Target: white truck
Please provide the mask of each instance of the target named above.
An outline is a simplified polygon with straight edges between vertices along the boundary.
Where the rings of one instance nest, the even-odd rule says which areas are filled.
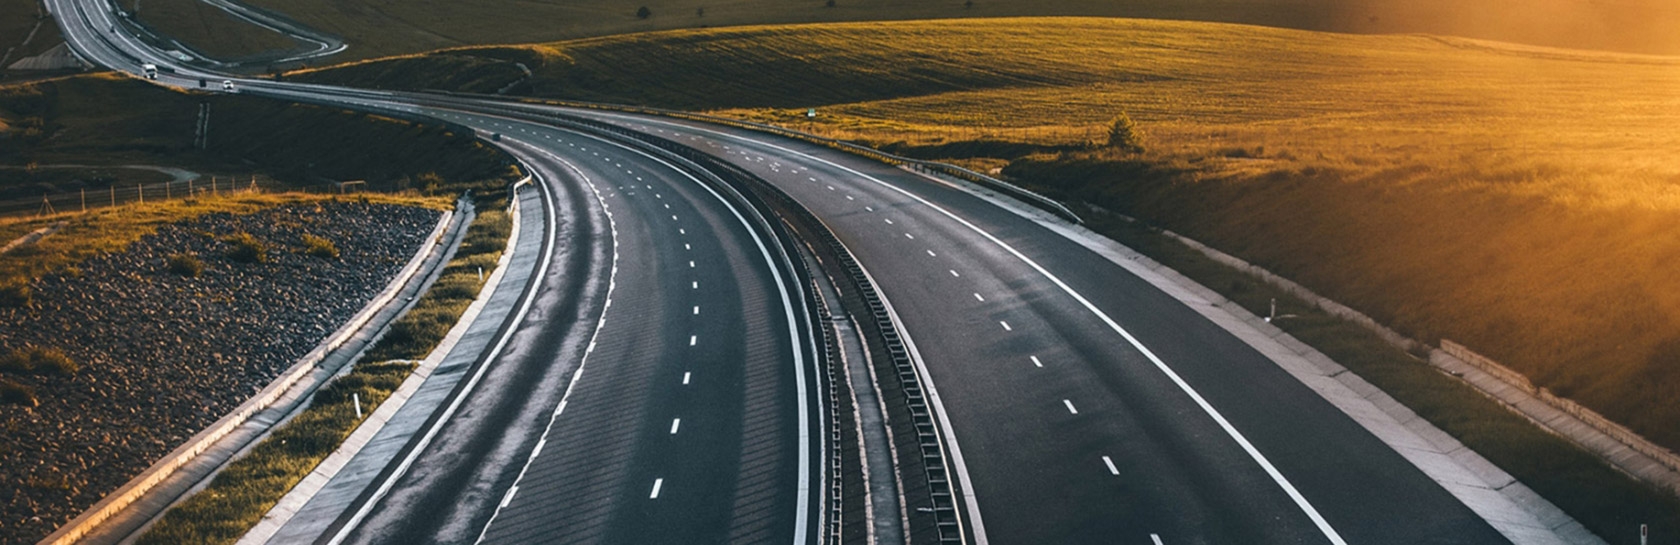
[[[158,68],[156,64],[146,63],[141,66],[144,78],[150,80],[156,80],[158,75]]]

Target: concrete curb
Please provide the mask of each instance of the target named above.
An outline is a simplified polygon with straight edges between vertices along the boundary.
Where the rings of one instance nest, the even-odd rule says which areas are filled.
[[[1176,299],[1257,350],[1387,444],[1513,542],[1523,544],[1606,544],[1567,514],[1445,432],[1328,357],[1203,285],[1117,242],[1078,225],[1072,225],[1044,211],[1027,208],[1015,201],[970,184],[921,174],[928,179],[957,187],[1058,233],[1104,257]]]
[[[440,342],[390,396],[347,437],[336,450],[321,462],[270,509],[237,543],[241,545],[263,544],[272,538],[359,453],[408,401],[458,343],[497,290],[520,236],[520,210],[518,206],[517,188],[531,182],[530,176],[513,185],[509,201],[511,228],[507,242],[494,270],[486,280],[478,295]]]
[[[303,379],[315,371],[315,366],[350,339],[391,302],[416,274],[428,257],[438,250],[438,242],[453,216],[453,211],[445,211],[422,247],[383,290],[349,321],[329,336],[269,385],[218,421],[201,431],[124,485],[106,496],[80,515],[45,538],[39,543],[56,545],[74,543],[93,532],[101,525],[144,496],[155,487],[241,426],[254,415],[278,401]]]

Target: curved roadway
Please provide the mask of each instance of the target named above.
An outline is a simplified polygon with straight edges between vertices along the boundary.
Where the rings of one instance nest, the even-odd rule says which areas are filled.
[[[1051,229],[953,186],[821,147],[734,129],[622,114],[572,112],[595,116],[711,151],[779,185],[816,212],[851,249],[895,306],[939,393],[975,540],[982,543],[1505,543],[1505,538],[1388,446],[1246,344],[1121,267]],[[418,540],[466,540],[477,526],[489,542],[778,542],[799,534],[794,452],[788,390],[793,343],[784,331],[774,272],[726,206],[660,161],[566,132],[461,112],[424,110],[449,121],[496,130],[532,145],[512,145],[552,184],[563,183],[610,215],[619,262],[605,322],[552,424],[522,408],[506,417],[483,415],[478,429],[447,439],[472,452],[477,438],[500,443],[492,467],[454,463],[472,476],[455,485],[426,471],[412,472],[371,516],[362,533]],[[546,336],[544,319],[527,317],[526,358],[546,367],[540,384],[509,380],[506,386],[551,399],[576,341]],[[395,95],[241,81],[241,85],[297,96],[334,94],[341,103],[393,107]],[[94,50],[95,61],[133,70],[123,54]],[[93,27],[70,31],[73,40],[103,40],[95,13]],[[448,474],[452,453],[440,448],[437,468]],[[497,436],[503,423],[518,423],[527,427]],[[72,0],[49,0],[57,13]],[[526,444],[537,454],[516,460]]]

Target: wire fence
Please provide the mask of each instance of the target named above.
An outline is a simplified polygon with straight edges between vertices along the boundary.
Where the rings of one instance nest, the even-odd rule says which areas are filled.
[[[264,178],[253,177],[213,178],[146,184],[119,185],[73,192],[43,194],[39,197],[0,200],[0,218],[28,217],[67,213],[78,213],[129,205],[245,193],[276,193],[280,192],[337,193],[363,192],[368,188],[361,181],[328,183],[301,186]]]

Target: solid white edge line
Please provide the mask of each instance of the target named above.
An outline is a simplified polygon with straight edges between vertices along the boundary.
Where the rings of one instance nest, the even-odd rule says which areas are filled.
[[[762,238],[738,209],[714,189],[689,173],[662,159],[635,148],[625,147],[629,151],[642,155],[673,170],[694,182],[699,187],[712,195],[730,211],[749,233],[769,268],[786,312],[788,332],[794,358],[797,398],[797,417],[799,422],[798,483],[796,504],[794,545],[806,545],[808,528],[811,488],[810,465],[811,461],[808,389],[805,373],[805,355],[798,331],[798,320],[787,284],[791,279],[784,279]],[[772,221],[768,218],[762,218],[767,222]],[[822,477],[826,480],[826,471]]]
[[[590,353],[586,352],[582,357],[566,389],[539,441],[546,439],[554,424],[566,406],[589,360]],[[608,212],[606,215],[611,236],[612,256],[607,291],[605,298],[609,300],[616,287],[616,278],[619,256],[616,222]],[[547,156],[572,170],[588,186],[604,210],[607,205],[598,188],[591,179],[574,164],[554,154],[530,144],[525,144],[535,151]],[[474,545],[482,543],[500,511],[501,506],[494,510],[475,540]],[[591,336],[590,345],[595,344],[605,324],[608,312],[604,307]],[[529,457],[516,478],[513,486],[517,486],[537,457],[534,451]]]
[[[518,327],[509,327],[498,340],[485,360],[484,365],[480,365],[458,396],[453,399],[439,418],[400,462],[392,475],[379,485],[372,496],[360,506],[352,516],[329,541],[329,545],[338,545],[370,514],[375,505],[393,488],[398,477],[404,474],[435,437],[489,368],[491,362],[498,358]],[[545,188],[539,188],[549,209],[547,213],[547,237],[543,246],[551,250],[543,254],[538,265],[533,271],[533,278],[545,277],[551,261],[556,234],[558,210],[553,201],[554,195]],[[528,311],[539,290],[533,289],[526,294],[517,309],[517,315],[522,316]],[[535,169],[530,169],[534,180],[543,180],[536,173]],[[515,191],[514,198],[518,197]]]
[[[734,140],[751,142],[816,161],[847,172],[922,203],[980,235],[1006,251],[1039,273],[1082,305],[1144,355],[1223,429],[1286,493],[1334,545],[1346,545],[1346,541],[1338,533],[1273,464],[1189,384],[1143,344],[1105,313],[1059,278],[1011,246],[970,222],[920,196],[864,173],[825,159],[770,143],[737,136],[706,128],[694,128]]]

